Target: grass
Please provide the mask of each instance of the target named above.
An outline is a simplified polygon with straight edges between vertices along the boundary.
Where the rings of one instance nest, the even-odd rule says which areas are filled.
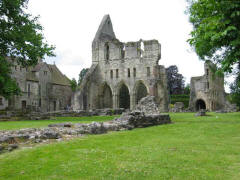
[[[49,124],[56,123],[70,122],[75,123],[90,123],[94,121],[96,122],[100,122],[112,120],[114,118],[119,116],[92,116],[90,117],[56,117],[56,120],[32,120],[16,121],[12,121],[0,122],[0,130],[12,130],[26,128],[34,128],[47,127]]]
[[[101,135],[91,135],[63,142],[48,144],[37,146],[31,149],[21,149],[0,155],[0,179],[59,179],[57,180],[66,179],[124,179],[172,179],[176,180],[189,179],[213,179],[222,180],[229,179],[238,180],[240,176],[240,113],[220,114],[211,113],[206,117],[194,117],[194,113],[177,113],[171,115],[173,124],[137,129],[130,131],[113,132]]]

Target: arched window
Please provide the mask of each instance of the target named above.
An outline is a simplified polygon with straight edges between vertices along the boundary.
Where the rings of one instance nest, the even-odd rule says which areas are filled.
[[[143,57],[144,48],[144,44],[141,40],[140,47],[140,57]]]
[[[113,70],[111,70],[110,73],[110,78],[113,79]]]
[[[136,68],[133,68],[133,76],[136,77]]]
[[[108,43],[106,43],[104,48],[105,60],[109,60],[109,47]]]

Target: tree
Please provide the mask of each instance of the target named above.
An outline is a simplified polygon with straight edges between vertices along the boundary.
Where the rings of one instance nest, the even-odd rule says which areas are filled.
[[[168,82],[168,86],[169,88],[170,94],[182,94],[184,89],[184,78],[181,73],[180,75],[178,72],[178,69],[176,65],[173,65],[166,68]]]
[[[75,92],[77,88],[77,82],[75,78],[74,78],[70,81],[71,87],[73,92]]]
[[[199,57],[203,60],[210,60],[218,65],[221,69],[217,72],[227,72],[231,73],[234,68],[234,64],[240,63],[240,4],[238,0],[186,0],[190,3],[187,12],[190,17],[190,21],[193,25],[193,30],[191,33],[191,37],[188,41],[195,50]]]
[[[45,41],[42,32],[43,28],[38,22],[39,17],[34,17],[30,14],[25,12],[27,10],[28,0],[1,0],[0,3],[0,94],[6,98],[8,98],[12,95],[19,94],[20,90],[17,85],[15,81],[11,77],[11,66],[13,65],[13,61],[7,59],[8,56],[19,64],[24,67],[34,65],[38,62],[38,59],[44,59],[44,56],[54,56],[53,52],[54,48],[53,46],[49,46]]]
[[[85,76],[89,69],[90,68],[83,68],[80,73],[79,75],[78,84],[79,85],[80,85]]]
[[[234,82],[230,84],[230,92],[231,90],[230,97],[230,102],[237,104],[238,107],[240,107],[240,75],[238,70],[238,74]],[[240,67],[237,68],[240,69]]]
[[[187,84],[184,88],[184,94],[189,95],[190,95],[190,84]]]

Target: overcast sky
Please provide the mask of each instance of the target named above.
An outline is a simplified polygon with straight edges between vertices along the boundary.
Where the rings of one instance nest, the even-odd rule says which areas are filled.
[[[56,46],[56,57],[45,59],[49,63],[54,63],[58,66],[60,70],[70,78],[74,78],[78,79],[78,75],[82,68],[91,67],[91,44],[100,23],[105,14],[109,14],[112,21],[115,34],[118,39],[123,42],[143,40],[157,39],[161,43],[162,49],[162,58],[159,63],[166,67],[173,65],[177,65],[181,74],[186,78],[188,84],[191,76],[199,76],[203,74],[203,63],[198,58],[186,41],[189,37],[192,27],[188,20],[188,16],[184,12],[187,6],[186,0],[173,0],[169,1],[157,0],[90,0],[83,1],[77,0],[29,0],[29,9],[33,15],[40,15],[40,22],[44,28],[44,34],[48,42]]]

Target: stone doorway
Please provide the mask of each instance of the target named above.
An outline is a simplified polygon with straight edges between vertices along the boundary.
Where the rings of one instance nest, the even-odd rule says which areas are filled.
[[[21,102],[22,108],[22,110],[25,110],[27,106],[27,104],[25,100]]]
[[[198,111],[202,109],[206,109],[206,105],[204,101],[205,100],[200,99],[199,98],[196,102],[195,108],[197,112]]]
[[[141,82],[139,82],[136,87],[136,102],[134,103],[138,104],[138,103],[142,98],[147,96],[148,93],[147,90],[146,86]]]
[[[119,91],[119,108],[130,109],[130,97],[128,87],[124,84],[123,83]]]

